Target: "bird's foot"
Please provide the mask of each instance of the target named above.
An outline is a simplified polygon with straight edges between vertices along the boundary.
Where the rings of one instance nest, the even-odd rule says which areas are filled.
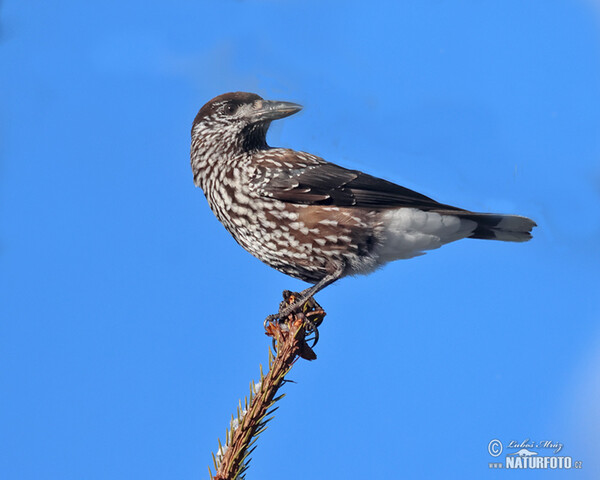
[[[283,290],[283,296],[284,300],[280,303],[278,313],[270,315],[265,319],[264,323],[265,329],[270,324],[275,323],[278,319],[281,322],[285,323],[290,315],[302,309],[308,302],[309,298],[302,298],[302,293],[292,292],[288,290]]]
[[[311,351],[313,356],[312,348],[317,344],[319,337],[318,327],[324,320],[325,312],[312,296],[306,296],[305,292],[298,293],[285,290],[283,293],[284,300],[280,303],[279,312],[276,314],[270,315],[265,319],[264,325],[268,335],[270,332],[270,327],[276,323],[279,327],[287,328],[287,322],[293,320],[294,318],[303,322],[306,340],[313,343],[310,346],[306,343],[306,347]],[[274,350],[276,350],[276,342],[274,337],[273,340]],[[302,358],[307,358],[301,354]]]

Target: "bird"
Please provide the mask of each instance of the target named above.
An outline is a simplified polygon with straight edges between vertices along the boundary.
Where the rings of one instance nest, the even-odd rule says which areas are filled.
[[[294,312],[319,291],[343,277],[371,273],[391,261],[412,258],[451,242],[466,238],[519,242],[529,241],[535,222],[525,216],[475,212],[438,202],[424,195],[386,180],[334,164],[307,152],[268,146],[266,136],[271,122],[298,113],[303,107],[293,102],[266,100],[253,92],[230,92],[215,97],[201,108],[194,119],[191,131],[191,166],[195,185],[202,189],[212,211],[239,245],[266,264],[283,273],[313,285],[301,292],[296,301],[270,318],[283,318]]]

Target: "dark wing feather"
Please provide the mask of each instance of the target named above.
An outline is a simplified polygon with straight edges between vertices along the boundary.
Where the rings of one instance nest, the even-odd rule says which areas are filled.
[[[252,185],[265,196],[287,202],[299,204],[326,205],[345,207],[366,207],[378,209],[398,207],[408,207],[432,211],[448,215],[454,215],[462,219],[474,221],[477,226],[470,236],[475,238],[522,242],[531,239],[531,229],[537,225],[533,220],[522,216],[478,213],[439,203],[432,199],[409,189],[355,170],[351,170],[329,163],[318,157],[302,152],[296,152],[289,150],[277,149],[277,153],[267,149],[258,161]]]
[[[462,211],[462,209],[439,203],[428,197],[385,180],[354,170],[350,170],[311,156],[314,159],[319,161],[305,166],[305,157],[300,157],[301,161],[291,162],[294,152],[286,156],[286,163],[294,165],[300,163],[301,167],[284,169],[262,166],[254,182],[262,191],[263,195],[290,203],[339,206],[344,207],[370,207],[375,208],[398,207],[413,207],[425,210],[445,210]]]

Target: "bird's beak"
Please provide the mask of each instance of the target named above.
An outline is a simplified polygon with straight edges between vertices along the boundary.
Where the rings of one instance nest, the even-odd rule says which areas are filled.
[[[269,121],[283,118],[291,115],[301,110],[303,106],[289,102],[275,101],[261,100],[255,104],[255,108],[253,115],[256,121]]]

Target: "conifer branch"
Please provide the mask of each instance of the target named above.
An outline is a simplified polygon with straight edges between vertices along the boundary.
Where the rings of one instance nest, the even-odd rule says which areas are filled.
[[[267,324],[265,333],[273,338],[276,349],[276,357],[269,348],[268,372],[265,376],[260,364],[260,382],[250,382],[250,395],[244,399],[244,405],[240,400],[236,417],[232,416],[230,427],[226,432],[224,445],[219,441],[219,448],[217,454],[213,454],[213,463],[216,472],[214,476],[209,466],[210,480],[228,480],[243,479],[250,462],[250,455],[256,447],[258,436],[264,432],[278,407],[273,407],[276,402],[283,398],[285,394],[276,395],[285,382],[285,377],[298,358],[315,359],[316,355],[306,341],[311,333],[315,334],[324,317],[325,313],[314,299],[310,299],[302,307],[300,312],[291,315],[285,320]],[[293,303],[298,294],[285,290],[283,306]]]

